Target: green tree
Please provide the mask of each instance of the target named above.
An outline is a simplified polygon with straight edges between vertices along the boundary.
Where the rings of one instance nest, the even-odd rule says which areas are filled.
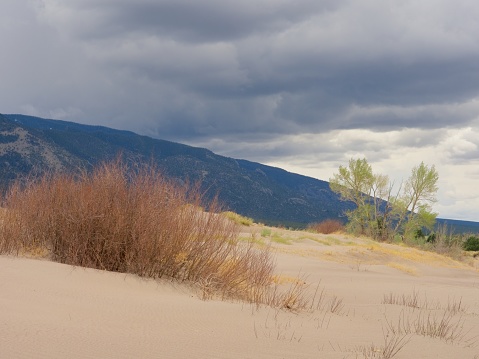
[[[330,180],[330,188],[335,192],[339,194],[342,200],[352,201],[356,205],[356,209],[347,212],[348,222],[351,228],[363,234],[366,232],[371,215],[371,211],[370,196],[375,180],[371,167],[365,158],[361,159],[350,159],[348,167],[342,166],[339,167],[339,173],[335,174]]]
[[[411,175],[405,183],[401,194],[401,187],[396,195],[392,196],[393,185],[389,180],[388,176],[380,174],[374,174],[371,167],[365,158],[361,159],[350,159],[347,167],[341,165],[338,171],[330,180],[330,188],[340,195],[341,199],[351,201],[356,205],[355,209],[347,212],[348,226],[353,232],[369,235],[377,239],[385,239],[399,232],[409,235],[415,231],[422,228],[432,229],[437,215],[431,211],[431,204],[436,201],[438,174],[434,166],[429,167],[423,163],[413,168]]]
[[[412,169],[411,175],[405,184],[402,196],[396,204],[396,211],[398,215],[398,219],[396,224],[395,231],[402,230],[406,235],[410,235],[411,232],[424,227],[430,230],[433,228],[437,214],[432,212],[431,205],[437,201],[436,195],[438,190],[437,184],[439,177],[434,165],[430,167],[422,163]]]

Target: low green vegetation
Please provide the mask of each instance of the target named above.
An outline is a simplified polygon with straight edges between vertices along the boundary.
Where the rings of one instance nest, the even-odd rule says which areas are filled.
[[[270,237],[272,232],[271,233],[271,229],[267,228],[263,228],[261,232],[261,237]]]
[[[249,226],[253,225],[254,222],[252,218],[246,217],[238,214],[231,211],[227,211],[222,213],[225,217],[240,225]]]
[[[479,237],[475,236],[470,236],[464,241],[463,246],[464,250],[467,251],[479,251]]]
[[[283,237],[279,234],[275,232],[270,236],[271,241],[282,244],[290,245],[292,240],[288,237]]]
[[[432,212],[432,204],[436,202],[437,184],[439,176],[434,166],[428,166],[422,162],[417,166],[413,167],[409,178],[399,186],[397,192],[393,194],[393,185],[387,175],[374,173],[370,164],[364,159],[350,159],[348,166],[340,166],[338,171],[330,180],[330,189],[339,194],[342,200],[354,202],[356,208],[345,213],[348,219],[346,230],[355,235],[364,235],[377,240],[401,243],[442,254],[446,254],[456,259],[461,259],[464,250],[469,251],[479,251],[479,237],[475,235],[455,234],[444,225],[440,226],[435,225],[437,213]],[[318,231],[319,224],[314,227]]]

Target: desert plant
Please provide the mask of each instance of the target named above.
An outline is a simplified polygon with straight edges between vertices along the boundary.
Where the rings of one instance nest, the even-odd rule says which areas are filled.
[[[411,338],[407,335],[391,335],[388,333],[384,333],[384,345],[381,347],[376,347],[373,343],[369,346],[361,346],[356,348],[356,353],[360,353],[365,359],[392,359],[402,350],[404,346],[408,344]]]
[[[406,295],[404,294],[400,295],[396,295],[392,293],[387,294],[389,295],[384,295],[383,298],[382,304],[402,305],[405,306],[413,308],[419,308],[419,294],[415,289],[411,295]]]
[[[338,220],[329,219],[318,223],[314,223],[308,226],[308,229],[315,232],[325,234],[330,234],[344,229],[343,223]]]
[[[444,312],[443,316],[436,316],[430,313],[426,315],[421,313],[414,325],[414,330],[416,334],[426,336],[433,338],[438,338],[448,342],[462,341],[464,339],[463,328],[463,324],[464,322],[462,318],[456,319],[453,318],[453,314],[449,312]]]
[[[344,306],[343,299],[340,298],[335,295],[331,298],[331,300],[327,308],[331,313],[339,315],[341,314],[344,308]]]
[[[464,333],[464,320],[462,316],[456,317],[453,312],[445,311],[441,314],[437,314],[421,309],[415,318],[411,318],[412,311],[407,316],[403,310],[396,325],[386,318],[387,327],[387,331],[395,335],[404,335],[413,334],[425,336],[442,340],[448,343],[466,343],[466,345],[471,345],[476,342],[476,338],[470,338],[466,337],[467,333]]]
[[[46,252],[52,260],[67,264],[135,274],[155,278],[165,277],[197,284],[202,287],[206,297],[212,291],[224,297],[237,298],[253,302],[263,299],[272,286],[273,259],[268,247],[256,248],[252,242],[239,241],[237,224],[218,214],[220,207],[216,201],[205,204],[199,186],[182,186],[165,179],[155,168],[144,166],[132,168],[118,160],[98,166],[93,172],[80,171],[76,174],[51,174],[36,180],[28,180],[14,184],[9,190],[3,202],[6,209],[0,222],[0,253],[27,253],[38,250]]]
[[[295,312],[307,311],[311,312],[318,311],[324,311],[325,314],[330,313],[339,314],[344,309],[344,305],[341,299],[334,295],[330,302],[325,303],[326,299],[325,289],[320,287],[320,283],[318,283],[314,291],[311,291],[311,284],[306,281],[307,277],[299,273],[298,277],[287,277],[285,282],[289,282],[289,286],[286,290],[282,290],[283,281],[275,275],[275,284],[270,292],[263,293],[266,298],[258,302],[263,302],[273,307]]]
[[[402,294],[402,295],[390,293],[383,296],[382,304],[397,305],[405,306],[412,308],[430,310],[442,310],[447,313],[454,315],[461,313],[465,313],[467,309],[462,300],[462,297],[458,299],[452,298],[448,298],[447,304],[442,304],[438,301],[430,301],[424,294],[424,298],[422,301],[419,297],[419,291],[414,290],[410,295]]]

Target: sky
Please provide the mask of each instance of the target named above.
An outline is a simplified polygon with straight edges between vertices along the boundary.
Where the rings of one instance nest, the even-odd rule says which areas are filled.
[[[264,163],[327,181],[351,158],[366,158],[375,172],[389,175],[397,187],[410,176],[411,169],[423,161],[439,171],[438,200],[432,208],[443,218],[479,221],[479,2],[474,0],[69,0],[2,0],[0,6],[0,113],[17,113],[125,129],[149,136],[207,148],[221,155]]]

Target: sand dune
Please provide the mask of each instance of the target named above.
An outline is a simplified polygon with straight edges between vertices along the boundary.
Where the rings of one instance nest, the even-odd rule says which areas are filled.
[[[400,254],[404,249],[397,246],[380,245],[348,238],[328,245],[324,241],[332,241],[330,236],[312,238],[291,238],[290,244],[273,244],[277,254],[277,279],[287,285],[301,272],[312,294],[318,287],[319,305],[302,313],[292,313],[265,307],[257,309],[248,304],[215,300],[202,301],[192,288],[166,281],[145,280],[135,276],[74,267],[42,260],[0,256],[0,358],[364,358],[379,358],[385,341],[394,337],[392,330],[410,331],[404,339],[404,345],[395,358],[479,358],[479,275],[477,268],[419,253]],[[431,337],[433,330],[420,334],[418,328],[428,320],[430,325],[443,321],[443,330],[447,331],[444,317],[452,328],[444,337]],[[396,300],[417,298],[417,308],[399,304],[383,304],[385,294]]]

